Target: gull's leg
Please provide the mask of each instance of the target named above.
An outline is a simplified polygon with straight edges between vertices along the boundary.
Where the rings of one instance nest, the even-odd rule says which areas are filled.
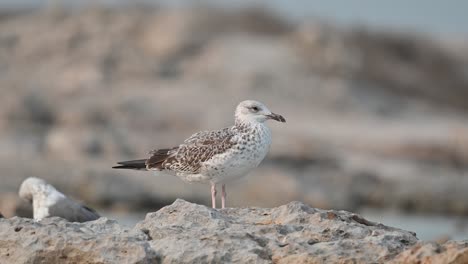
[[[217,192],[216,189],[216,185],[215,183],[211,183],[211,192],[212,204],[212,208],[216,208],[216,196]]]
[[[224,210],[225,206],[226,198],[226,193],[225,184],[222,184],[222,195],[221,199],[222,197],[221,203],[222,201],[222,207]]]

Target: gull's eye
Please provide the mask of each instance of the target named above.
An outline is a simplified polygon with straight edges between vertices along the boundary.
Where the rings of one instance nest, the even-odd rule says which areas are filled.
[[[254,112],[258,112],[259,110],[260,109],[256,106],[252,106],[250,109]]]

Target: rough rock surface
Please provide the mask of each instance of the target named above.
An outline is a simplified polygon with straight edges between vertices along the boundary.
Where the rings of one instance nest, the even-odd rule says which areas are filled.
[[[416,264],[435,263],[458,264],[463,264],[468,263],[468,241],[449,241],[441,245],[436,243],[420,242],[398,255],[392,262],[395,263],[412,263]]]
[[[114,221],[103,218],[92,222],[82,223],[70,223],[58,218],[49,218],[39,222],[24,218],[0,219],[0,263],[194,263],[219,263],[223,262],[252,263],[371,263],[394,260],[396,256],[401,260],[412,261],[418,258],[430,259],[434,257],[435,263],[442,263],[457,253],[464,252],[466,258],[467,243],[457,242],[449,242],[445,245],[433,245],[442,249],[444,256],[437,256],[437,248],[426,248],[433,244],[425,244],[414,250],[414,245],[418,246],[418,240],[414,233],[370,222],[351,212],[315,209],[299,202],[294,202],[275,208],[232,208],[217,210],[177,199],[172,205],[163,208],[157,212],[148,214],[145,220],[139,223],[132,229],[122,228]],[[419,256],[420,250],[425,255]]]
[[[123,228],[115,221],[102,218],[92,222],[88,222],[84,224],[67,222],[63,219],[55,217],[42,220],[38,222],[32,219],[15,217],[13,218],[0,220],[0,263],[150,263],[157,260],[157,256],[147,243],[147,235],[137,230],[128,230]]]
[[[344,211],[331,211],[315,209],[299,202],[294,202],[273,209],[255,208],[237,208],[218,210],[177,200],[173,205],[165,207],[157,212],[148,214],[145,220],[135,226],[146,232],[152,239],[150,243],[152,248],[163,256],[163,261],[167,263],[176,263],[180,261],[187,263],[207,262],[212,263],[230,262],[241,263],[311,263],[322,262],[331,263],[355,261],[365,263],[387,260],[418,241],[414,233],[369,222],[355,214]]]

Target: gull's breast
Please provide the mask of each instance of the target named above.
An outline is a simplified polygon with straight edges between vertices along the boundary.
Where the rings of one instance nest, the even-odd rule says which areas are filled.
[[[202,174],[207,175],[214,182],[222,182],[242,177],[258,166],[268,153],[271,143],[271,133],[267,126],[263,126],[261,127],[257,127],[252,131],[238,135],[236,144],[228,151],[222,154],[216,155],[211,159],[205,163],[202,169]]]

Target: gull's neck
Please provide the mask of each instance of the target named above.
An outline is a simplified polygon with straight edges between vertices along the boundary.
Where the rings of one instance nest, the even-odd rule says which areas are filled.
[[[44,203],[48,205],[51,204],[55,204],[55,202],[65,197],[66,196],[57,190],[52,186],[48,184],[41,184],[39,185],[33,186],[32,195],[33,193],[33,202],[38,204],[43,205]]]
[[[260,133],[260,131],[263,131],[268,130],[269,132],[269,127],[264,123],[266,122],[259,122],[255,120],[251,120],[241,119],[236,118],[235,121],[235,125],[233,126],[237,131],[247,133]]]
[[[244,119],[236,118],[235,121],[235,127],[251,127],[262,126],[266,126],[265,123],[261,122],[259,122],[255,120]]]
[[[60,200],[64,199],[65,195],[58,191],[52,186],[48,184],[43,185],[35,186],[33,196],[33,211],[34,219],[39,220],[49,216],[49,207],[54,205]]]

